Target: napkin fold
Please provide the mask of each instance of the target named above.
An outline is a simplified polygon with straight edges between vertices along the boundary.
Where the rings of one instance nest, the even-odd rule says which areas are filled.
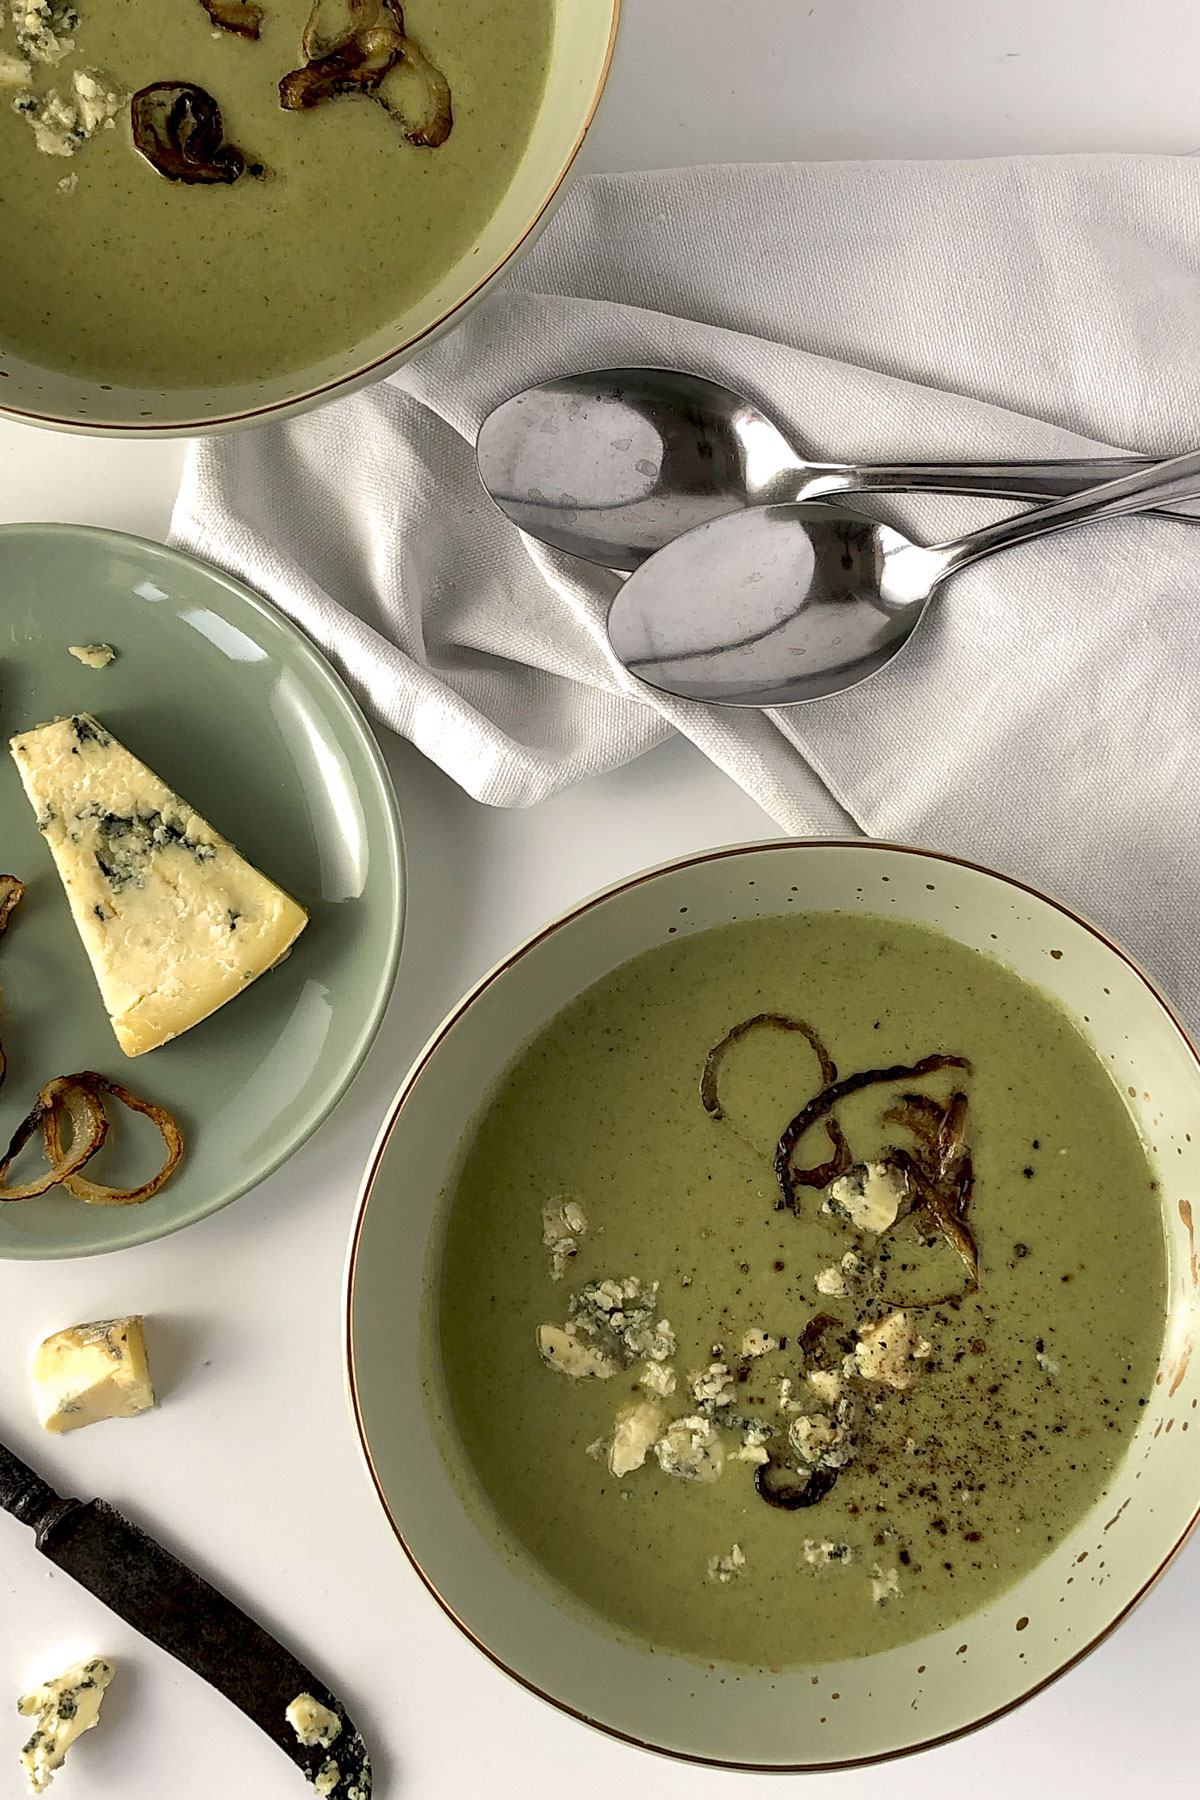
[[[191,445],[172,540],[229,569],[269,596],[318,642],[376,721],[408,737],[481,801],[520,806],[637,756],[677,729],[688,736],[790,832],[896,837],[992,863],[1050,890],[1112,930],[1160,979],[1200,1028],[1200,953],[1193,921],[1199,872],[1200,525],[1147,518],[1106,522],[1004,553],[956,576],[904,657],[861,690],[797,709],[741,714],[648,695],[612,662],[602,624],[618,578],[523,538],[486,500],[473,469],[473,438],[486,411],[520,387],[568,371],[618,364],[676,365],[733,385],[761,404],[809,455],[841,460],[1042,457],[1124,451],[1167,456],[1200,446],[1200,162],[1170,157],[1092,157],[720,168],[582,179],[506,285],[387,383],[293,420]],[[1017,509],[1008,502],[902,494],[866,507],[924,542],[959,534]]]

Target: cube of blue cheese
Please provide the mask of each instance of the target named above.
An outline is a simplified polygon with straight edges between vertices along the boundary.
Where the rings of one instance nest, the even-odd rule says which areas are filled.
[[[155,1406],[141,1317],[129,1317],[72,1326],[50,1336],[35,1351],[32,1368],[38,1414],[44,1430],[61,1433],[109,1419],[132,1417]]]
[[[19,1756],[32,1796],[45,1793],[72,1743],[85,1731],[96,1726],[103,1698],[114,1672],[112,1665],[100,1656],[68,1667],[59,1675],[21,1696],[16,1706],[19,1716],[37,1721]]]
[[[58,871],[120,1047],[131,1058],[161,1045],[210,1016],[283,958],[308,922],[305,910],[240,856],[236,849],[89,714],[79,714],[44,724],[11,740],[13,757]]]

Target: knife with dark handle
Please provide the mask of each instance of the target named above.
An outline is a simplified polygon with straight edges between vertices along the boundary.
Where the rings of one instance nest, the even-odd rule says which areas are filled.
[[[63,1498],[13,1453],[0,1444],[0,1505],[35,1533],[36,1549],[151,1641],[201,1676],[256,1723],[320,1791],[334,1800],[369,1800],[372,1790],[371,1766],[363,1739],[338,1699],[253,1619],[105,1502]],[[336,1715],[341,1727],[328,1747],[301,1744],[286,1716],[289,1705],[305,1694]]]

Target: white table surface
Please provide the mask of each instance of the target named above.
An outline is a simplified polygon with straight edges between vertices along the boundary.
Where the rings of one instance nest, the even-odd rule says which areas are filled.
[[[477,1655],[428,1599],[393,1542],[359,1463],[343,1397],[339,1342],[341,1264],[358,1174],[387,1103],[414,1051],[464,986],[531,930],[596,886],[679,851],[771,833],[764,814],[687,746],[675,745],[527,814],[481,810],[405,744],[388,743],[412,860],[408,949],[386,1024],[359,1080],[317,1137],[259,1191],[185,1234],[113,1257],[52,1265],[0,1264],[0,1434],[69,1492],[104,1494],[209,1573],[321,1670],[344,1697],[375,1749],[380,1800],[550,1800],[650,1800],[766,1793],[766,1780],[673,1765],[607,1742],[527,1696]],[[613,169],[730,159],[977,155],[998,152],[1122,149],[1191,153],[1200,143],[1200,9],[1190,0],[630,0],[607,102],[585,156],[588,168]],[[1195,1793],[1200,1756],[1200,1710],[1194,1702],[1200,1562],[1198,1541],[1122,1630],[1066,1680],[982,1735],[879,1771],[803,1778],[804,1795],[960,1800]],[[0,1722],[0,1800],[21,1792],[14,1761],[21,1727],[8,1711],[29,1655],[64,1639],[91,1638],[121,1663],[101,1728],[78,1746],[56,1792],[66,1800],[284,1800],[305,1790],[256,1730],[34,1555],[26,1532],[0,1516]],[[0,424],[0,520],[77,519],[163,536],[179,474],[181,446],[101,444]],[[24,1378],[31,1344],[61,1324],[127,1310],[146,1312],[162,1408],[143,1418],[50,1441],[34,1425]]]

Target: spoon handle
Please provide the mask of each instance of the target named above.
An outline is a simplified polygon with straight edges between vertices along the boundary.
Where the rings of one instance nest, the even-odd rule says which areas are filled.
[[[1200,475],[1200,452],[1192,452],[1116,479],[1075,497],[1063,499],[983,529],[958,540],[932,547],[929,553],[939,561],[938,580],[990,553],[1086,522],[1143,510],[1147,501],[1189,498],[1195,493]]]
[[[1090,491],[1101,483],[1159,467],[1156,458],[1114,457],[1060,461],[969,463],[939,462],[899,464],[842,465],[805,480],[800,497],[806,500],[850,492],[930,491],[1051,500]],[[1200,483],[1189,505],[1154,509],[1169,516],[1200,522]]]

